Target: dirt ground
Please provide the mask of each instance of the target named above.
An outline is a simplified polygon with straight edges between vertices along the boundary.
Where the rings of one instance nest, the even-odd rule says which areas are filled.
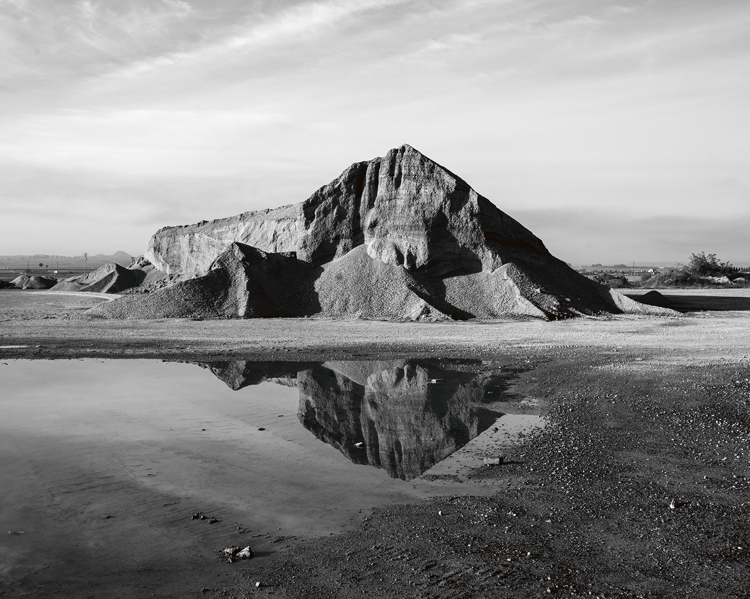
[[[193,593],[197,597],[468,597],[745,598],[750,596],[750,314],[743,310],[748,296],[730,297],[718,290],[712,311],[711,294],[700,294],[700,311],[665,319],[642,318],[578,319],[558,322],[428,323],[333,321],[314,319],[246,321],[92,321],[81,313],[100,298],[54,298],[55,305],[44,306],[44,295],[0,295],[0,358],[135,357],[201,360],[226,358],[301,360],[411,356],[475,357],[512,356],[522,365],[511,389],[517,397],[542,399],[548,406],[547,426],[506,457],[504,465],[469,468],[456,479],[494,486],[494,494],[480,497],[457,495],[380,508],[365,514],[349,532],[323,538],[295,539],[264,558],[223,566],[221,573]]]

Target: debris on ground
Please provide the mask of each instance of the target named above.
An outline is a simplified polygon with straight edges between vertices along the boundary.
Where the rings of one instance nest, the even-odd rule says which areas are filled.
[[[253,559],[254,553],[249,545],[243,548],[232,546],[223,549],[218,552],[230,563],[237,561]]]

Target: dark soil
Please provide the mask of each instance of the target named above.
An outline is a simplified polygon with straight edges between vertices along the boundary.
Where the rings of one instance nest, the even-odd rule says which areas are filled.
[[[657,366],[642,354],[597,356],[579,350],[572,355],[549,355],[531,371],[522,375],[515,392],[546,398],[550,403],[550,425],[501,466],[478,468],[468,475],[496,483],[498,494],[490,498],[454,497],[382,509],[363,517],[356,532],[293,544],[270,559],[247,563],[239,583],[205,591],[205,596],[336,597],[514,597],[700,598],[749,596],[750,571],[750,367],[721,364]]]

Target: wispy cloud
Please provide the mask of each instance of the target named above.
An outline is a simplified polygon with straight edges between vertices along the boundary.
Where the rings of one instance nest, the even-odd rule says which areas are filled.
[[[282,45],[291,42],[298,44],[305,40],[314,38],[363,13],[402,4],[407,0],[326,0],[296,4],[271,14],[255,13],[246,16],[242,24],[234,27],[235,31],[226,38],[217,39],[205,44],[186,51],[170,52],[137,62],[110,74],[115,77],[141,74],[166,67],[198,61],[211,61],[225,55],[251,51],[262,47]]]
[[[0,32],[4,62],[9,68],[0,73],[0,82],[5,84],[63,82],[70,78],[99,73],[119,64],[126,64],[141,57],[162,52],[189,39],[194,34],[201,21],[190,19],[194,12],[189,4],[181,0],[165,0],[116,2],[100,0],[80,0],[76,2],[4,0],[0,7]]]

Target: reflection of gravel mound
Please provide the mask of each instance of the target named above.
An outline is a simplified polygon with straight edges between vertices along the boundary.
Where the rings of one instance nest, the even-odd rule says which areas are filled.
[[[69,278],[59,282],[54,288],[55,291],[78,291],[87,292],[118,293],[136,286],[142,283],[146,274],[141,270],[132,270],[119,265],[113,262],[105,264],[93,271],[76,277]]]
[[[11,281],[11,284],[17,288],[22,289],[50,289],[58,282],[57,278],[40,275],[30,275],[24,274],[17,277]]]
[[[367,464],[383,469],[393,477],[408,480],[418,476],[465,444],[495,422],[501,414],[483,406],[487,389],[498,390],[503,376],[500,372],[474,373],[445,370],[436,363],[399,361],[395,362],[331,363],[300,372],[297,378],[300,395],[298,417],[305,427],[321,440],[335,447],[354,463]],[[436,378],[445,381],[439,384],[430,384]]]

